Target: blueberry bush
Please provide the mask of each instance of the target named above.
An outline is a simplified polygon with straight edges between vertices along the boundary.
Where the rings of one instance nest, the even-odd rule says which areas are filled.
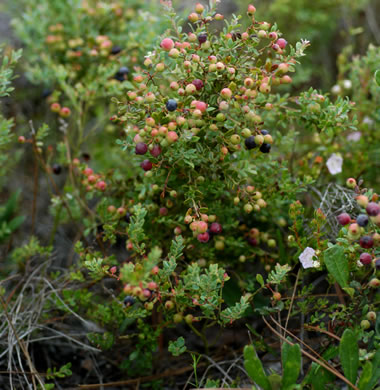
[[[327,45],[338,24],[329,25],[333,16],[315,4],[298,3],[300,16],[318,15],[297,42],[301,29],[284,33],[279,26],[290,10],[279,0],[272,2],[266,21],[260,2],[247,5],[242,15],[225,15],[220,1],[194,4],[184,12],[179,3],[162,2],[77,0],[68,2],[22,0],[23,12],[10,3],[11,25],[24,51],[7,48],[1,52],[0,97],[6,99],[0,119],[1,174],[0,241],[3,260],[0,270],[0,359],[2,388],[125,388],[129,386],[158,389],[219,388],[302,389],[378,389],[380,380],[380,207],[377,172],[380,79],[379,48],[372,42],[365,53],[357,54],[354,44],[346,47],[336,56],[337,72],[326,66],[331,82],[315,85],[308,76],[316,67],[307,58],[315,36],[326,25],[321,43]],[[335,10],[339,2],[329,2],[328,11]],[[15,72],[26,75],[11,83]],[[352,10],[370,7],[366,1]]]

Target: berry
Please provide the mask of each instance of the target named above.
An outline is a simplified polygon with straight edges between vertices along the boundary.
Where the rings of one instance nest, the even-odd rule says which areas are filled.
[[[60,116],[64,118],[66,118],[70,116],[71,112],[71,110],[67,107],[62,107],[59,113]]]
[[[165,51],[169,51],[174,48],[174,44],[173,40],[169,38],[166,38],[161,41],[161,48],[165,50]]]
[[[370,216],[377,216],[380,212],[380,207],[377,203],[373,202],[371,202],[367,205],[366,210],[367,214]]]
[[[198,234],[197,238],[199,242],[203,243],[207,243],[209,241],[210,237],[209,233],[207,232],[203,233]]]
[[[371,326],[369,321],[367,320],[362,320],[360,324],[361,328],[364,330],[368,329]]]
[[[287,43],[287,41],[285,39],[281,38],[277,40],[276,44],[282,49],[284,49],[286,47]]]
[[[269,134],[269,131],[268,131],[264,129],[262,131],[261,129],[261,134],[264,136]]]
[[[168,213],[168,209],[165,207],[161,207],[159,210],[160,217],[161,216],[166,216]]]
[[[150,154],[154,157],[158,157],[161,153],[162,151],[159,145],[154,145],[152,149],[151,151],[150,149]]]
[[[378,258],[374,260],[374,262],[376,270],[380,270],[380,258]]]
[[[57,164],[55,164],[52,166],[52,170],[54,174],[59,175],[61,173],[62,169],[61,165]]]
[[[202,33],[198,35],[198,42],[201,44],[205,43],[207,40],[207,35],[206,33]]]
[[[198,79],[194,79],[196,80],[193,80],[192,84],[195,86],[198,91],[202,89],[204,85],[202,80]]]
[[[256,238],[250,237],[248,239],[249,246],[250,245],[254,247],[258,245],[258,242]]]
[[[117,80],[121,82],[125,81],[129,73],[129,68],[124,66],[125,67],[121,67],[116,73],[114,77]]]
[[[250,150],[256,147],[257,146],[255,142],[255,137],[253,136],[249,136],[249,137],[245,139],[245,145],[248,150]]]
[[[368,320],[374,322],[376,320],[377,316],[375,312],[373,311],[369,311],[371,312],[368,312],[366,316]]]
[[[363,236],[362,238],[361,236],[359,243],[362,248],[368,249],[373,247],[374,243],[373,238],[370,236]]]
[[[166,106],[167,110],[171,112],[176,110],[177,108],[177,104],[176,100],[172,99],[169,99],[166,104]]]
[[[134,298],[131,296],[126,296],[124,299],[124,305],[128,307],[133,305],[135,302],[135,298]]]
[[[147,144],[140,142],[138,144],[137,142],[135,149],[135,153],[139,155],[144,155],[148,151],[148,147]]]
[[[126,223],[130,223],[131,221],[131,213],[127,212],[125,215],[124,219]]]
[[[380,280],[376,278],[374,278],[370,280],[369,285],[370,287],[374,288],[378,288],[380,285]]]
[[[340,225],[344,226],[350,223],[351,219],[350,215],[346,213],[343,213],[337,216],[337,220]]]
[[[368,206],[369,200],[367,196],[363,195],[360,195],[355,198],[357,202],[361,207],[366,208]]]
[[[215,222],[211,224],[210,228],[210,232],[213,234],[220,234],[222,232],[222,228],[221,224],[220,224],[216,222]]]
[[[274,292],[273,295],[273,299],[277,301],[280,301],[282,297],[280,293],[278,292]]]
[[[199,14],[202,14],[204,10],[204,6],[202,4],[198,3],[197,3],[195,7],[195,11]]]
[[[111,54],[115,55],[120,53],[122,50],[122,48],[120,46],[116,45],[114,46],[113,46],[111,50]]]
[[[271,145],[267,143],[263,143],[260,148],[260,151],[263,153],[269,153],[271,149]]]
[[[153,166],[151,162],[148,160],[144,160],[140,165],[143,170],[145,171],[149,171],[151,170]]]
[[[371,264],[372,260],[372,256],[368,253],[362,253],[360,256],[359,261],[360,259],[360,261],[363,265],[367,265]]]
[[[364,214],[360,214],[356,219],[356,223],[360,226],[363,227],[367,226],[369,221],[368,216]]]
[[[355,188],[357,185],[357,183],[355,179],[353,178],[348,178],[346,181],[346,186],[350,188]]]

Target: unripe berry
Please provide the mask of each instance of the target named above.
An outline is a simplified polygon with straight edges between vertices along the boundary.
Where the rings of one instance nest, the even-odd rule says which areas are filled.
[[[157,72],[162,72],[165,68],[165,67],[164,63],[159,63],[155,66],[157,67],[155,68]]]
[[[281,38],[277,40],[276,44],[282,49],[284,49],[286,47],[287,43],[287,41],[285,39]]]
[[[174,323],[178,323],[177,324],[182,322],[183,321],[183,317],[182,314],[178,313],[176,313],[175,315],[174,313],[173,319]]]
[[[360,234],[360,228],[358,224],[354,223],[352,223],[349,227],[349,232],[354,235]]]
[[[369,321],[374,322],[376,321],[377,316],[375,312],[373,311],[369,311],[371,312],[368,312],[366,316]]]
[[[245,212],[249,214],[250,213],[253,211],[253,207],[250,203],[246,203],[248,204],[245,204],[243,208]]]
[[[220,251],[223,250],[224,250],[225,246],[225,245],[224,241],[220,240],[216,240],[214,245],[215,249]]]
[[[204,10],[204,6],[202,4],[198,3],[195,5],[195,9],[196,13],[201,14],[202,14]]]
[[[239,144],[240,142],[240,136],[237,134],[233,134],[230,138],[231,143],[235,145]]]
[[[361,328],[364,330],[368,329],[371,326],[369,321],[367,320],[362,320],[360,324]]]
[[[229,99],[232,97],[232,91],[228,88],[223,88],[221,92],[221,96],[224,98]]]
[[[175,48],[174,48],[170,50],[168,54],[170,56],[168,57],[174,58],[178,58],[180,56],[180,52]]]
[[[370,280],[369,285],[370,287],[374,288],[378,288],[380,285],[380,280],[376,278],[374,278]]]
[[[256,12],[256,8],[251,4],[247,6],[249,7],[248,8],[247,12],[249,16],[251,16]]]
[[[369,200],[367,196],[363,195],[360,195],[355,198],[357,202],[361,207],[366,208],[369,202]]]
[[[271,88],[269,84],[267,83],[261,83],[260,88],[260,92],[265,93],[269,93],[271,90]]]
[[[188,18],[190,22],[194,23],[198,21],[199,17],[197,13],[191,13]]]
[[[291,77],[287,75],[286,75],[282,77],[281,78],[280,80],[282,84],[290,84],[292,81]]]
[[[186,93],[189,95],[194,94],[196,90],[196,88],[194,84],[188,84],[185,89]]]
[[[185,316],[185,322],[188,324],[192,324],[192,323],[194,319],[193,315],[189,314]]]
[[[59,113],[60,116],[64,118],[66,118],[70,116],[71,112],[71,110],[67,107],[62,107]]]
[[[169,300],[165,302],[165,308],[168,310],[170,310],[174,308],[174,303],[170,300]]]
[[[276,301],[280,301],[282,297],[280,293],[278,292],[274,292],[273,295],[273,299]]]
[[[350,188],[355,188],[357,185],[357,183],[355,179],[353,178],[348,178],[346,182],[346,186]]]
[[[50,109],[51,111],[56,113],[60,112],[61,108],[60,104],[55,102],[56,103],[52,103],[50,107]]]

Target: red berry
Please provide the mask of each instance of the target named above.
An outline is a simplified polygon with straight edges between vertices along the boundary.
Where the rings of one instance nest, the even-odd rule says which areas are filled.
[[[153,147],[151,151],[150,149],[150,154],[154,157],[158,157],[161,153],[162,151],[160,147],[161,146],[156,145],[154,146]]]
[[[285,39],[281,38],[277,40],[276,44],[282,49],[284,49],[286,47],[287,43],[287,41]]]
[[[207,40],[207,34],[205,33],[201,33],[203,34],[199,34],[198,37],[198,42],[201,44],[206,42]]]
[[[370,236],[364,236],[360,238],[359,243],[362,248],[364,248],[368,249],[373,247],[374,243],[373,238]]]
[[[221,224],[220,224],[216,222],[215,222],[211,224],[210,228],[210,232],[214,234],[220,234],[222,232],[222,228]]]
[[[248,242],[251,246],[255,246],[254,247],[258,245],[258,242],[256,238],[250,237],[248,238]]]
[[[366,210],[368,215],[371,216],[377,216],[380,212],[380,207],[377,203],[373,202],[371,202],[367,205]]]
[[[174,44],[173,40],[169,38],[166,38],[161,41],[161,48],[162,48],[166,51],[170,51],[173,47],[174,49]]]
[[[350,215],[346,213],[343,213],[337,216],[338,223],[344,226],[350,223],[351,219]]]
[[[208,232],[204,232],[206,233],[202,233],[198,234],[197,238],[199,242],[206,243],[209,241],[210,237]]]
[[[160,217],[161,216],[166,216],[168,213],[168,209],[165,207],[161,207],[159,210]]]
[[[137,142],[135,149],[135,153],[139,155],[144,155],[148,151],[148,147],[145,143],[139,142],[138,144]]]
[[[360,256],[360,261],[363,265],[367,265],[371,264],[372,260],[372,256],[370,254],[366,253],[362,253]]]
[[[151,162],[148,160],[144,160],[140,165],[143,170],[145,171],[149,171],[151,170],[153,166]]]

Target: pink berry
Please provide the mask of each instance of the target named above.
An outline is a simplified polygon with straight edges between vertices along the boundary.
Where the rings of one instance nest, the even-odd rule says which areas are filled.
[[[193,80],[192,84],[195,86],[198,91],[202,89],[204,85],[202,80],[198,79],[194,79],[196,80]]]
[[[337,216],[338,223],[344,226],[350,223],[351,219],[350,215],[346,213],[343,213]]]
[[[151,151],[150,149],[150,154],[154,157],[158,157],[161,153],[162,151],[159,145],[154,145],[152,149]]]
[[[279,38],[276,43],[281,49],[284,49],[286,46],[287,45],[287,41],[284,39],[283,38]]]
[[[178,139],[178,135],[177,133],[173,131],[169,131],[167,134],[166,138],[169,143],[173,143],[177,141]]]
[[[206,233],[202,233],[198,234],[197,238],[199,242],[203,243],[207,243],[209,241],[210,237],[208,232],[204,232]]]
[[[228,88],[224,88],[223,90],[222,88],[221,95],[223,97],[229,99],[232,97],[232,91]]]
[[[363,265],[367,265],[371,264],[372,260],[372,256],[370,254],[366,253],[362,253],[360,256],[360,261]]]
[[[105,182],[101,180],[100,182],[99,180],[96,184],[96,188],[101,191],[105,191],[106,187],[107,186]]]
[[[210,229],[211,233],[216,234],[220,234],[222,232],[222,228],[221,224],[220,224],[216,222],[215,222],[211,224]]]
[[[168,213],[168,209],[165,207],[161,207],[159,210],[160,217],[161,216],[166,216]]]
[[[161,41],[161,48],[165,50],[165,51],[169,51],[174,48],[174,44],[173,40],[169,38],[166,38]]]
[[[196,109],[200,110],[201,112],[205,112],[207,108],[207,104],[206,103],[201,101],[197,101],[195,105]]]

